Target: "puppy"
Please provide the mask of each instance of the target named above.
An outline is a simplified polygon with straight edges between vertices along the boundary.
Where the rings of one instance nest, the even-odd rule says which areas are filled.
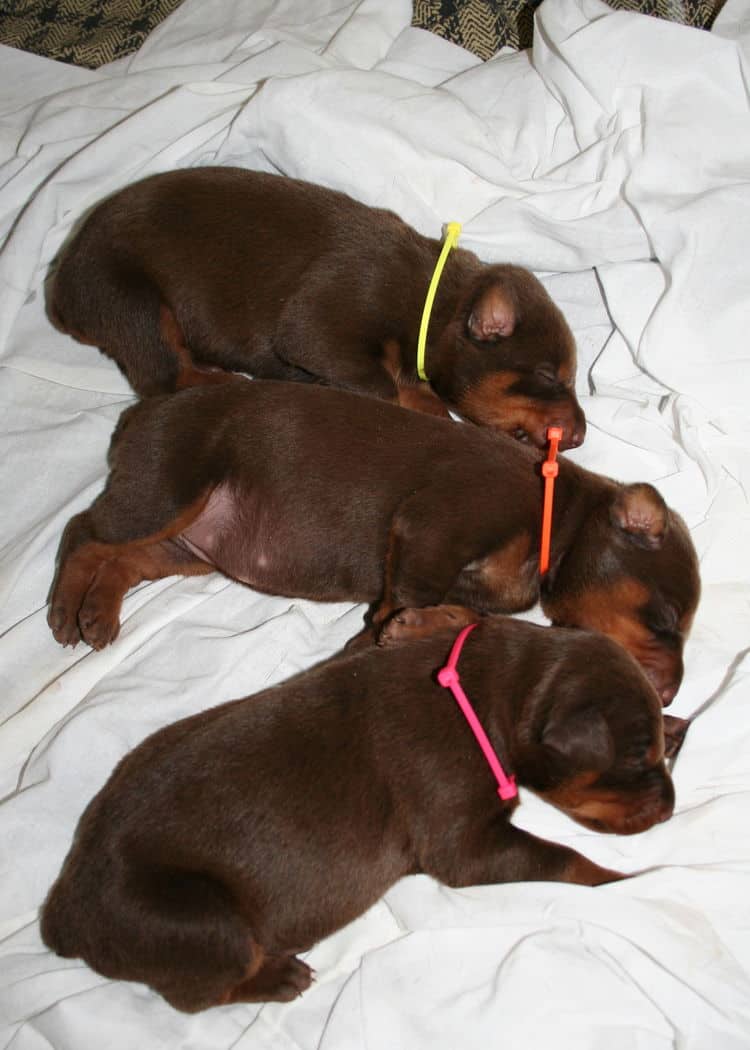
[[[69,855],[42,911],[43,941],[61,956],[80,957],[106,977],[146,982],[179,1010],[192,1011],[236,1001],[290,1000],[310,986],[311,969],[295,956],[367,910],[402,876],[422,872],[454,887],[524,880],[551,880],[593,886],[622,877],[568,848],[538,838],[509,823],[518,798],[499,801],[489,768],[455,700],[434,681],[456,634],[438,632],[431,639],[339,656],[274,688],[194,715],[158,731],[125,757],[83,814]],[[640,832],[671,816],[675,792],[664,762],[661,709],[652,685],[624,649],[599,634],[545,628],[501,617],[486,617],[467,638],[457,666],[461,684],[502,764],[522,784],[589,828],[623,834]]]
[[[498,428],[542,446],[548,424],[565,428],[564,448],[579,445],[585,436],[585,420],[575,395],[575,342],[563,317],[535,276],[518,266],[482,264],[471,252],[458,248],[448,256],[429,324],[425,363],[429,384],[417,380],[416,351],[424,301],[441,247],[438,241],[422,236],[389,211],[371,208],[335,191],[299,181],[242,169],[205,167],[161,173],[130,186],[96,206],[63,252],[49,282],[48,311],[53,324],[82,342],[96,345],[116,361],[137,393],[144,396],[224,378],[216,369],[239,371],[263,378],[314,381],[446,416],[449,406],[474,423]]]
[[[554,624],[597,629],[621,642],[647,670],[665,704],[674,697],[682,676],[682,647],[700,595],[697,558],[684,524],[649,484],[624,485],[561,461],[554,507],[550,570],[540,579],[538,554],[542,499],[539,452],[506,436],[400,409],[380,401],[312,385],[235,379],[229,384],[195,387],[137,404],[124,413],[111,442],[109,483],[90,509],[72,518],[63,534],[47,617],[56,639],[66,646],[82,639],[99,649],[117,637],[121,600],[128,589],[144,579],[220,571],[261,591],[322,600],[375,602],[371,623],[378,630],[398,608],[453,603],[482,613],[520,611],[538,601]]]

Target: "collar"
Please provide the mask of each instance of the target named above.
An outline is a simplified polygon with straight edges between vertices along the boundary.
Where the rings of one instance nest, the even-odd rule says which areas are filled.
[[[467,636],[478,624],[473,622],[463,629],[456,638],[445,666],[438,672],[437,679],[440,685],[451,691],[467,721],[498,783],[497,793],[502,800],[514,799],[518,793],[515,777],[506,774],[471,704],[461,686],[457,668],[458,659]]]
[[[427,332],[432,308],[440,278],[449,252],[456,245],[462,229],[461,224],[457,222],[448,222],[445,227],[445,234],[443,246],[435,267],[429,286],[423,310],[418,338],[417,353],[417,372],[420,379],[424,381],[429,381],[425,371],[425,356]]]
[[[559,443],[563,435],[563,429],[559,427],[548,427],[547,436],[550,443],[547,459],[542,463],[542,474],[545,483],[544,488],[542,526],[540,549],[539,571],[542,576],[548,571],[550,559],[551,533],[554,486],[559,470],[559,465],[556,460]]]

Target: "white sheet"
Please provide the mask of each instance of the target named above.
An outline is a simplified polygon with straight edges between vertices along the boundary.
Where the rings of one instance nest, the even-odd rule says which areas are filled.
[[[91,73],[0,48],[0,377],[3,491],[0,549],[0,866],[0,1043],[15,1050],[155,1050],[162,1047],[273,1050],[540,1048],[740,1050],[750,1045],[750,686],[750,521],[747,464],[750,306],[745,263],[750,234],[749,3],[730,0],[711,34],[609,9],[598,0],[546,0],[538,12],[534,50],[485,62],[410,25],[408,0],[186,0],[133,57]],[[677,811],[667,824],[627,839],[589,833],[525,793],[518,822],[639,877],[600,889],[534,884],[451,891],[422,877],[406,879],[361,919],[311,950],[317,985],[292,1005],[230,1006],[195,1017],[181,1016],[142,986],[108,982],[78,963],[59,960],[42,948],[36,912],[65,855],[78,815],[121,755],[156,727],[204,707],[254,691],[332,653],[359,627],[363,608],[264,597],[219,577],[166,580],[140,588],[126,600],[122,636],[103,653],[58,648],[45,625],[45,596],[66,518],[89,502],[103,483],[108,436],[131,393],[111,362],[55,332],[44,318],[41,290],[46,267],[79,212],[116,187],[155,170],[208,163],[236,163],[320,181],[395,210],[432,236],[448,218],[464,222],[463,243],[486,258],[524,262],[540,271],[574,327],[580,348],[579,390],[590,422],[587,443],[570,457],[614,477],[653,481],[687,519],[700,555],[705,593],[686,653],[686,679],[672,709],[683,717],[700,710],[675,769]]]

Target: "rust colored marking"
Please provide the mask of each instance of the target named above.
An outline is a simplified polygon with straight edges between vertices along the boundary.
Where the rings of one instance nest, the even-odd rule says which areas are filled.
[[[640,610],[647,602],[650,596],[648,586],[631,577],[625,577],[617,580],[609,586],[593,587],[566,597],[557,602],[553,599],[549,604],[549,614],[556,623],[592,629],[608,635],[630,650],[643,646],[651,635],[640,621]]]
[[[526,605],[537,589],[536,559],[531,557],[531,539],[529,533],[521,532],[510,540],[502,547],[492,552],[478,562],[475,568],[481,587],[487,590],[493,597],[493,608],[502,608],[510,612]],[[495,599],[494,595],[502,595],[502,603]]]
[[[168,306],[162,304],[160,308],[159,329],[162,340],[176,357],[178,365],[178,371],[175,385],[178,390],[193,386],[222,383],[238,379],[235,373],[215,367],[196,364],[186,343],[183,332],[172,311]]]
[[[123,598],[129,589],[144,580],[151,580],[174,574],[195,575],[213,571],[210,565],[169,550],[163,542],[176,536],[200,515],[209,498],[210,491],[205,493],[157,533],[125,543],[111,544],[96,540],[86,541],[71,552],[60,566],[50,602],[48,620],[56,638],[63,645],[75,645],[81,637],[95,648],[100,648],[114,640],[119,630],[119,614]]]

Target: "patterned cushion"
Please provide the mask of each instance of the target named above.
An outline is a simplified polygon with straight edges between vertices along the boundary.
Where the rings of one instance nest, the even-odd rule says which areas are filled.
[[[180,4],[182,0],[8,0],[0,3],[0,42],[30,52],[88,68],[95,68],[138,49],[150,31]]]
[[[542,0],[414,0],[412,25],[431,31],[471,51],[483,59],[491,58],[503,45],[516,49],[530,47],[532,40],[534,10]],[[609,6],[615,9],[640,12],[701,28],[709,28],[725,0],[608,0]]]
[[[89,68],[94,68],[137,50],[151,30],[180,4],[182,0],[0,0],[0,42],[27,51]],[[525,48],[531,45],[533,26],[533,10],[542,0],[414,0],[412,24],[431,31],[470,50],[483,59],[489,58],[502,47]],[[725,0],[607,0],[613,8],[642,12],[708,29]]]

